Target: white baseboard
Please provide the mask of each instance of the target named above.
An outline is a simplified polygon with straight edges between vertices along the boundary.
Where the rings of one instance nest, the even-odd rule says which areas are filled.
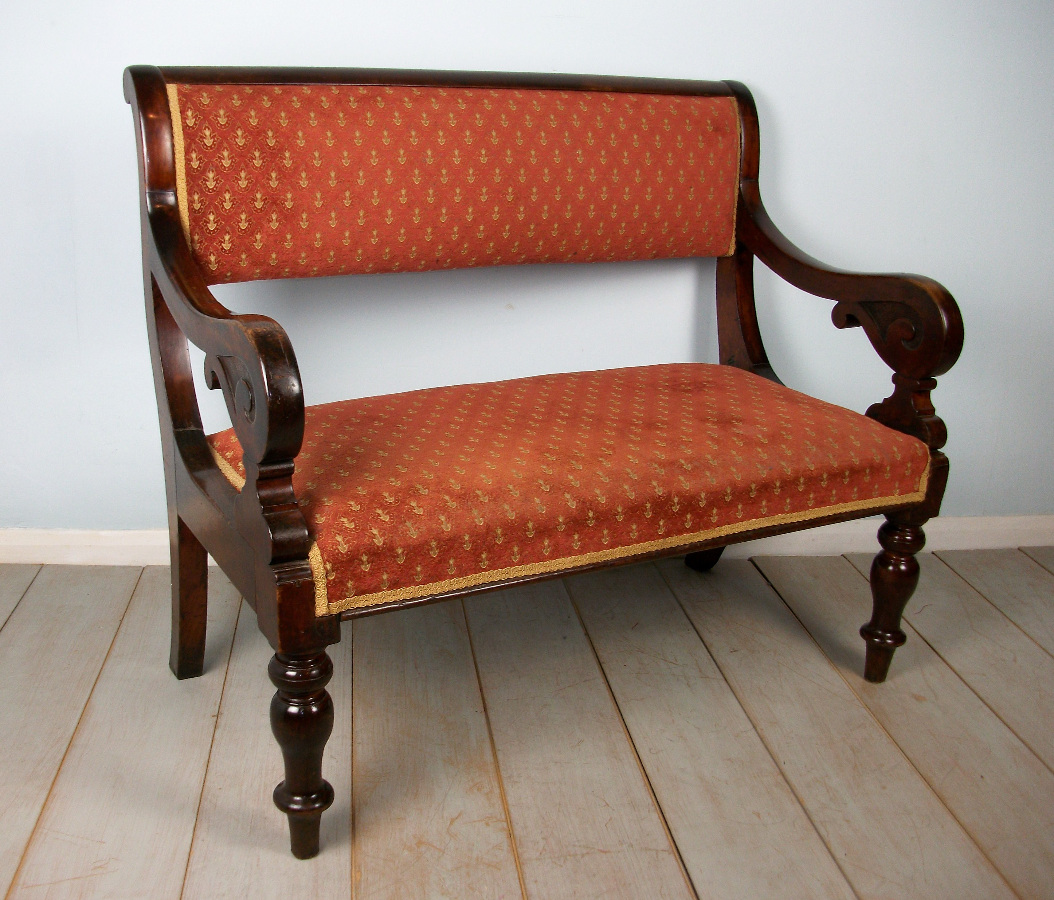
[[[162,529],[140,530],[88,530],[9,528],[0,530],[0,563],[29,563],[95,565],[168,565],[170,561],[168,531]]]
[[[989,549],[1054,545],[1054,515],[1030,516],[956,517],[939,517],[925,524],[926,550]],[[762,539],[728,547],[725,555],[729,558],[746,558],[754,556],[833,555],[855,552],[878,552],[877,530],[883,520],[880,515]]]
[[[162,530],[95,531],[85,530],[0,528],[0,563],[88,564],[109,565],[169,565],[168,533]],[[925,525],[927,550],[982,549],[1054,545],[1054,515],[971,517],[940,517]],[[871,552],[877,549],[876,531],[882,519],[875,517],[831,525],[730,546],[726,552],[727,559],[767,555],[835,555],[852,552]]]

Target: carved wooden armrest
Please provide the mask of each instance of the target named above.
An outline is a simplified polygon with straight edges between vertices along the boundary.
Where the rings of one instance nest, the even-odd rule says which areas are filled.
[[[267,475],[275,468],[290,467],[303,441],[304,405],[298,368],[289,338],[279,324],[263,316],[235,315],[218,302],[209,289],[186,241],[177,205],[177,182],[165,81],[156,66],[132,66],[124,73],[125,98],[133,105],[144,201],[144,256],[155,285],[155,308],[159,295],[169,316],[182,335],[207,353],[206,372],[210,388],[222,388],[234,428],[244,451],[246,466],[260,467]],[[185,392],[193,389],[176,377],[176,352],[169,347],[170,366],[165,372],[166,389]],[[174,427],[200,427],[196,404],[186,400],[191,413],[181,418],[173,408]]]
[[[292,345],[283,327],[266,316],[233,314],[215,299],[191,258],[175,207],[162,204],[147,211],[157,254],[151,269],[161,301],[182,335],[206,353],[205,370],[210,389],[221,389],[243,454],[246,483],[234,501],[233,520],[249,544],[268,547],[265,563],[279,580],[310,581],[313,577],[306,562],[312,541],[292,484],[294,462],[303,441],[305,418],[302,384]],[[208,484],[199,481],[199,487],[215,501]],[[313,604],[305,604],[304,616],[313,616]]]
[[[836,301],[831,316],[837,328],[862,327],[881,358],[894,370],[894,395],[869,408],[867,415],[889,426],[923,440],[934,452],[946,443],[946,429],[929,402],[929,393],[936,385],[935,377],[949,370],[961,352],[964,332],[960,310],[949,292],[936,281],[919,275],[854,273],[831,267],[807,255],[780,232],[764,208],[758,186],[758,128],[756,107],[745,86],[728,81],[740,105],[744,127],[742,165],[737,216],[737,251],[729,261],[734,270],[735,292],[748,348],[753,336],[757,345],[750,357],[756,368],[761,360],[768,366],[756,327],[749,269],[753,255],[791,285],[811,294]],[[741,308],[749,301],[749,310]]]
[[[836,301],[831,316],[837,328],[862,327],[880,357],[893,369],[896,388],[893,397],[868,409],[868,415],[924,441],[933,449],[939,449],[946,442],[946,430],[929,405],[928,394],[936,385],[935,377],[947,371],[957,360],[963,345],[963,324],[958,306],[948,291],[936,281],[919,275],[854,273],[830,267],[810,257],[788,240],[774,225],[761,202],[756,181],[741,184],[741,212],[746,211],[737,228],[739,238],[753,254],[787,282],[811,294]],[[910,409],[903,404],[910,399]]]
[[[181,227],[175,209],[163,206],[151,209],[149,215],[159,264],[151,270],[163,299],[181,332],[206,354],[205,367],[209,388],[222,390],[232,423],[241,444],[250,481],[252,468],[259,468],[262,478],[283,467],[291,465],[301,446],[304,430],[304,402],[300,376],[292,345],[283,327],[266,316],[233,314],[220,303],[205,284],[180,232]]]

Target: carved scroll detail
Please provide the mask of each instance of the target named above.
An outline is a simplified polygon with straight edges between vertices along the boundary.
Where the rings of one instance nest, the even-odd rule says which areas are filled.
[[[876,346],[898,342],[907,350],[917,350],[922,341],[923,327],[918,311],[904,304],[893,302],[871,301],[841,301],[832,309],[832,319],[837,328],[862,327]]]
[[[939,355],[933,351],[944,344],[946,330],[938,315],[924,315],[919,306],[897,301],[865,300],[844,300],[836,303],[832,310],[832,321],[839,329],[861,327],[880,356],[895,372],[910,372],[917,376],[930,374]]]
[[[234,356],[208,354],[205,360],[206,383],[211,390],[222,389],[232,423],[237,431],[237,419],[242,418],[251,424],[256,420],[256,403],[249,370],[243,361]]]

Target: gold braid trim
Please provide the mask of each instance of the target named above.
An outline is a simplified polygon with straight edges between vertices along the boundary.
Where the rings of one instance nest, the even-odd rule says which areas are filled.
[[[177,203],[181,222],[188,245],[191,243],[187,194],[185,159],[185,150],[182,121],[178,95],[178,86],[174,84],[167,84],[166,88],[169,102],[173,139],[173,152],[176,183]]]
[[[351,596],[332,603],[328,601],[327,582],[324,562],[317,544],[313,541],[308,555],[315,586],[316,615],[320,617],[339,613],[343,611],[440,594],[496,582],[521,578],[558,571],[569,571],[597,563],[650,553],[771,526],[795,523],[848,512],[861,512],[917,503],[925,499],[931,465],[927,463],[916,492],[819,507],[802,512],[786,513],[698,532],[564,558],[482,572],[454,579],[358,596]],[[216,465],[229,481],[240,491],[246,480],[209,444]]]
[[[738,104],[734,98],[730,98],[735,110],[736,133],[735,137],[737,149],[736,164],[734,175],[736,182],[732,200],[732,218],[733,216],[731,242],[726,256],[733,256],[736,250],[737,240],[738,211],[740,192],[740,186],[742,174],[742,127],[741,116]]]
[[[209,449],[215,463],[222,473],[233,486],[239,491],[244,487],[246,480],[215,448],[212,444],[209,444]]]
[[[316,616],[329,615],[328,588],[325,566],[317,542],[312,541],[309,552],[308,560],[312,573],[314,583],[316,610]]]
[[[890,496],[821,507],[798,513],[786,513],[686,535],[682,535],[565,558],[483,572],[459,578],[359,596],[352,596],[316,609],[316,615],[334,614],[349,609],[360,609],[375,605],[446,593],[490,583],[564,570],[568,571],[596,563],[645,554],[774,525],[802,522],[828,515],[886,508],[920,502],[925,499],[930,467],[928,463],[920,481],[919,490],[911,494]]]
[[[328,604],[327,583],[325,567],[320,551],[316,542],[312,541],[309,551],[308,560],[314,584],[314,590],[317,615],[327,615]],[[247,480],[209,443],[209,450],[218,469],[237,490],[241,491]]]

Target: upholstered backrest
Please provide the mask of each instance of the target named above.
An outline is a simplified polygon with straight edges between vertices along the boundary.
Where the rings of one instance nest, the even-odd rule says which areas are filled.
[[[479,87],[330,84],[168,84],[173,126],[178,197],[184,229],[208,283],[348,273],[410,271],[517,263],[614,260],[727,255],[733,251],[740,144],[738,112],[732,96]]]

